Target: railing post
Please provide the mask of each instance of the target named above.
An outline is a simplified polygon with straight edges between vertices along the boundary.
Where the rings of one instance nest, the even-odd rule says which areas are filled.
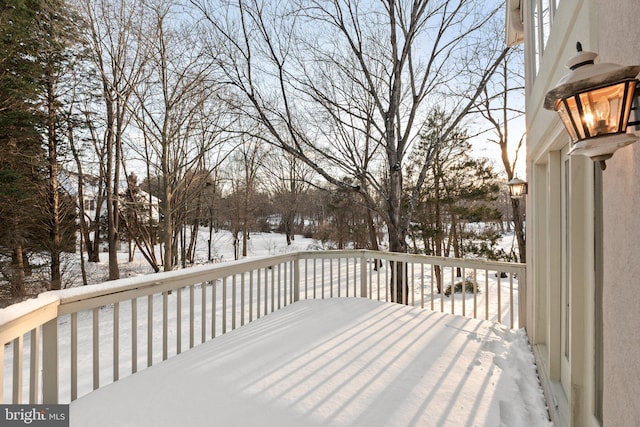
[[[518,328],[526,327],[527,320],[526,315],[527,317],[526,303],[527,305],[527,290],[526,281],[527,275],[526,266],[521,269],[518,278],[518,303],[519,307],[518,320]]]
[[[367,265],[366,251],[362,251],[361,263],[360,270],[360,276],[361,298],[368,298],[367,276],[368,272]]]
[[[57,404],[59,399],[58,394],[58,321],[57,317],[45,323],[42,327],[42,339],[43,343],[42,348],[42,380],[43,404]]]
[[[17,404],[22,404],[22,373],[23,363],[22,359],[23,353],[23,337],[19,336],[13,340],[13,390],[12,403]]]
[[[299,255],[295,255],[293,262],[293,301],[296,302],[300,300],[300,259]]]
[[[31,331],[30,354],[30,375],[29,398],[29,403],[34,404],[38,404],[39,395],[38,391],[39,387],[39,383],[38,379],[40,360],[40,336],[41,332],[39,328],[36,328]]]

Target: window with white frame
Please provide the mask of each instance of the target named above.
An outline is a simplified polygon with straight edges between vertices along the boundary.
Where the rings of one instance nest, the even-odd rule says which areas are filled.
[[[540,68],[540,64],[545,50],[551,29],[554,14],[561,0],[530,0],[530,23],[532,46],[533,61],[531,61],[533,69],[533,76],[537,75]]]

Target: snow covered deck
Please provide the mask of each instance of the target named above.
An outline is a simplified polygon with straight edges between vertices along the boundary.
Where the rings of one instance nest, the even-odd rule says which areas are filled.
[[[159,364],[88,394],[71,403],[71,426],[94,426],[297,426],[548,426],[547,415],[532,356],[524,332],[511,330],[500,324],[361,298],[299,301]]]

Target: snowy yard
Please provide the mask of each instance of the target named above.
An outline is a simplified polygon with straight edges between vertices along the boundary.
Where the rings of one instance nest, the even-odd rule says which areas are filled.
[[[224,425],[229,426],[482,426],[549,426],[542,394],[525,334],[491,322],[463,318],[399,305],[361,299],[330,299],[298,302],[155,366],[84,396],[71,404],[71,423],[76,426],[176,426]]]

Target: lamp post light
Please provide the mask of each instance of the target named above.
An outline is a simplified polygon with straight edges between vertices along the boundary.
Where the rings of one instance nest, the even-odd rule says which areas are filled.
[[[587,155],[595,161],[600,161],[604,170],[604,161],[610,158],[617,149],[634,142],[639,138],[635,135],[626,131],[635,94],[636,87],[640,82],[637,77],[640,72],[640,66],[624,66],[608,63],[594,63],[597,53],[584,51],[578,41],[577,46],[578,54],[567,62],[570,72],[558,82],[557,86],[546,94],[544,108],[557,111],[572,141],[571,155]]]
[[[528,190],[528,183],[525,181],[516,177],[512,178],[507,184],[509,188],[510,195],[512,199],[519,199],[526,195]]]

